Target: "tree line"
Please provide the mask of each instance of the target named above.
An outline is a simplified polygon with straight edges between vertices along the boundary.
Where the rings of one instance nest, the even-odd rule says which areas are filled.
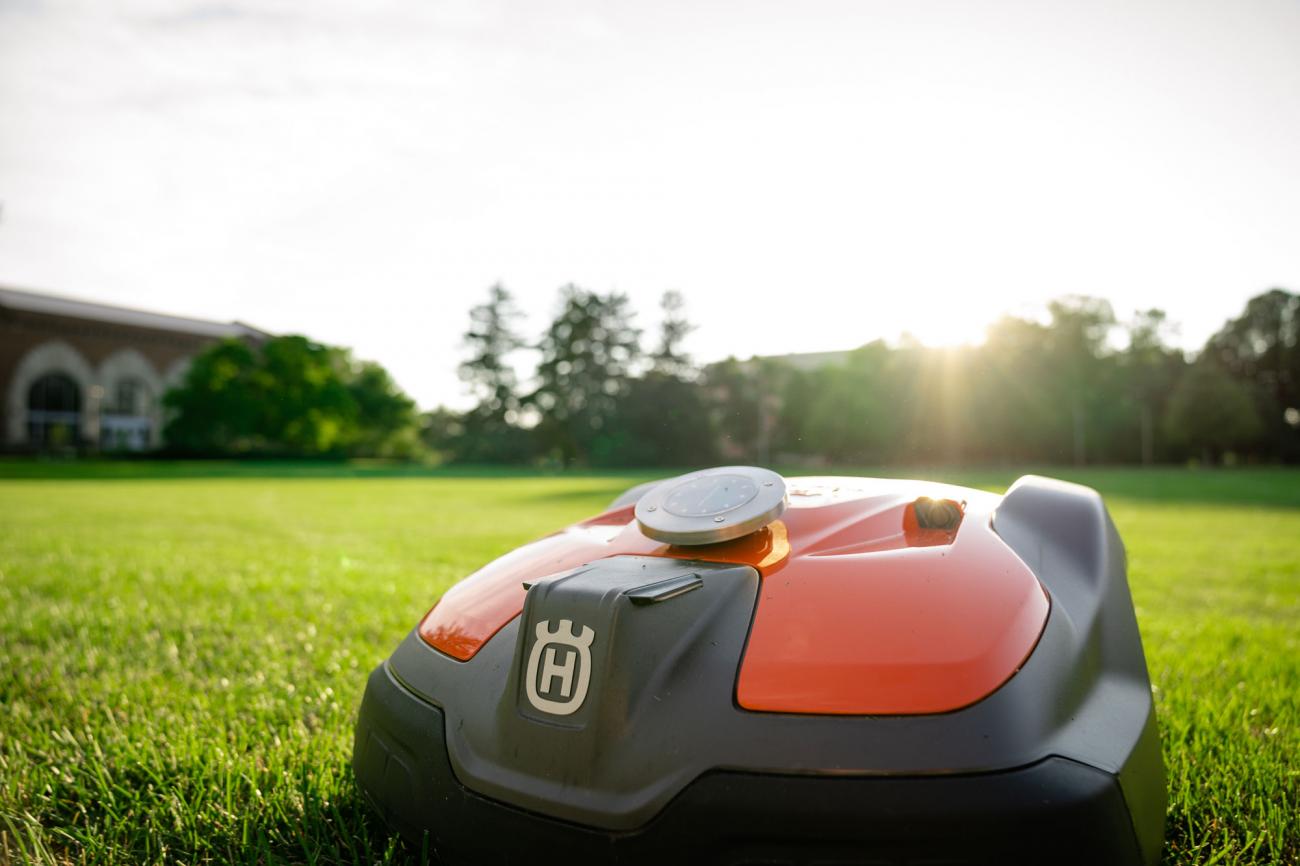
[[[460,373],[475,403],[465,412],[440,407],[421,416],[380,367],[299,337],[275,338],[259,347],[223,342],[196,361],[182,387],[166,398],[174,416],[165,433],[170,446],[186,453],[417,456],[430,453],[453,462],[601,466],[686,466],[720,462],[831,464],[1038,462],[1043,463],[1300,462],[1300,296],[1276,288],[1254,298],[1191,358],[1172,344],[1173,325],[1162,310],[1145,310],[1121,321],[1105,299],[1072,295],[1049,303],[1045,321],[1004,315],[978,346],[932,349],[907,338],[895,345],[877,340],[814,365],[798,356],[735,359],[699,366],[682,349],[692,330],[681,293],[665,292],[657,332],[645,336],[626,294],[594,292],[571,284],[560,289],[554,320],[530,340],[512,292],[496,284],[470,312]],[[531,375],[520,379],[516,359],[527,349],[538,359]]]

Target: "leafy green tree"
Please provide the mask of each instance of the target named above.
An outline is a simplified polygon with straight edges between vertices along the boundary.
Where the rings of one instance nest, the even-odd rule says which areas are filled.
[[[1050,327],[1040,323],[1005,315],[989,327],[985,344],[974,359],[970,376],[972,413],[965,427],[971,441],[967,453],[989,460],[1055,461],[1069,459],[1069,449],[1062,446],[1070,437],[1070,416],[1062,407],[1062,395],[1045,361],[1049,351]]]
[[[444,406],[440,406],[423,414],[420,419],[420,438],[424,446],[436,457],[441,460],[456,460],[461,459],[460,449],[464,440],[464,426],[462,414]]]
[[[879,462],[894,448],[898,427],[889,375],[890,349],[881,341],[876,341],[850,353],[844,364],[822,367],[810,376],[814,392],[805,429],[806,434],[821,455],[838,462]]]
[[[711,464],[716,456],[716,434],[703,387],[696,381],[696,373],[680,344],[694,328],[686,318],[684,300],[679,292],[669,291],[661,299],[662,313],[658,346],[651,356],[652,366],[642,377],[630,379],[625,392],[619,400],[611,428],[613,433],[604,452],[593,456],[594,461],[620,465],[695,466]]]
[[[639,331],[632,323],[633,314],[627,296],[621,293],[599,294],[569,284],[561,289],[559,311],[540,341],[541,360],[536,373],[537,387],[529,399],[542,416],[537,430],[545,447],[566,464],[602,459],[619,448],[610,428],[621,398],[627,393],[633,365],[640,356]]]
[[[284,336],[267,341],[261,348],[259,363],[255,378],[261,411],[260,431],[268,443],[291,454],[310,456],[334,454],[344,452],[359,423],[358,410],[345,381],[347,357],[343,351],[299,336]]]
[[[610,426],[611,436],[601,439],[601,449],[592,455],[592,463],[605,465],[694,467],[714,464],[717,456],[717,436],[703,386],[697,382],[651,371],[644,376],[629,381]]]
[[[1250,390],[1230,376],[1208,356],[1203,356],[1187,370],[1174,389],[1169,400],[1164,423],[1166,436],[1173,442],[1200,456],[1207,463],[1214,463],[1229,452],[1252,447],[1263,429]]]
[[[681,346],[685,339],[695,329],[685,317],[685,300],[681,293],[675,290],[668,290],[662,295],[660,303],[661,315],[660,334],[657,347],[651,356],[652,372],[684,379],[692,378],[694,371],[689,358]]]
[[[1137,312],[1127,325],[1128,345],[1118,358],[1121,377],[1124,389],[1137,417],[1138,455],[1142,463],[1149,465],[1155,461],[1157,454],[1158,421],[1162,417],[1169,394],[1185,371],[1186,363],[1182,353],[1169,345],[1170,323],[1164,310],[1150,309]]]
[[[1069,296],[1048,303],[1051,322],[1048,331],[1046,365],[1055,378],[1054,392],[1064,403],[1069,413],[1073,461],[1077,466],[1086,463],[1088,454],[1088,432],[1099,408],[1106,405],[1102,384],[1106,376],[1105,341],[1116,320],[1111,305],[1106,300],[1085,296]]]
[[[197,455],[371,456],[410,456],[418,446],[414,430],[414,406],[378,364],[354,362],[348,351],[314,342],[302,336],[275,337],[255,346],[231,339],[214,345],[195,358],[183,382],[163,399],[172,416],[163,433],[170,449]]]
[[[385,368],[372,361],[352,362],[346,376],[346,387],[356,407],[357,426],[347,446],[350,453],[360,456],[407,458],[418,456],[422,449],[415,403],[400,388]]]
[[[977,416],[978,384],[975,371],[979,350],[969,347],[930,348],[911,340],[891,351],[882,377],[896,430],[891,451],[894,459],[910,463],[959,462],[982,455],[981,429],[971,421]]]
[[[464,333],[464,343],[471,355],[459,366],[459,374],[469,385],[478,403],[461,418],[461,435],[450,447],[457,459],[470,462],[525,462],[535,454],[535,437],[518,427],[521,406],[516,372],[509,356],[526,345],[515,324],[522,316],[510,292],[499,283],[490,287],[487,301],[470,309],[470,328]]]
[[[711,409],[712,423],[718,433],[718,450],[724,460],[739,462],[762,462],[765,397],[770,392],[762,386],[758,370],[759,359],[746,363],[732,357],[708,366],[703,377],[707,402]]]
[[[1276,288],[1251,299],[1240,316],[1230,321],[1210,339],[1205,351],[1236,379],[1250,389],[1258,412],[1264,423],[1264,445],[1272,455],[1291,461],[1300,460],[1300,428],[1286,421],[1286,409],[1300,409],[1300,295]]]
[[[472,308],[470,312],[470,325],[463,338],[470,355],[459,367],[460,377],[467,382],[478,401],[477,411],[484,416],[506,419],[518,410],[517,377],[509,356],[526,344],[515,325],[522,316],[511,293],[499,282],[490,288],[487,301]]]
[[[821,460],[823,456],[809,429],[812,407],[818,396],[818,370],[803,370],[784,363],[786,368],[778,378],[766,377],[763,383],[769,399],[774,396],[772,415],[776,416],[770,449],[783,460],[797,462],[815,462]]]
[[[163,399],[170,416],[164,430],[164,438],[169,448],[189,454],[229,454],[248,453],[268,446],[263,436],[264,380],[259,374],[259,352],[252,346],[234,338],[217,343],[193,359],[180,386],[167,392]]]

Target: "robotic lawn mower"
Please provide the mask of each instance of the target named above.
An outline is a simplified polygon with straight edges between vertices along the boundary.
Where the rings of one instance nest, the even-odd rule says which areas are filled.
[[[632,489],[600,515],[521,547],[453,586],[369,679],[358,720],[353,763],[360,786],[390,822],[445,863],[1156,864],[1160,858],[1165,807],[1164,774],[1148,676],[1125,574],[1124,548],[1096,492],[1037,477],[1022,478],[1003,496],[940,484],[854,478],[792,478],[750,467],[723,467]]]

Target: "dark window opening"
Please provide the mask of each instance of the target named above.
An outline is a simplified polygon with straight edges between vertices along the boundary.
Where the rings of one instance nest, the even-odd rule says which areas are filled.
[[[50,373],[40,377],[31,386],[28,393],[27,410],[28,442],[42,448],[76,447],[80,438],[82,394],[79,387],[70,376],[60,373]]]
[[[113,386],[100,417],[100,447],[106,450],[127,451],[140,451],[149,447],[152,433],[151,408],[151,397],[144,383],[137,379],[128,378],[120,380]]]

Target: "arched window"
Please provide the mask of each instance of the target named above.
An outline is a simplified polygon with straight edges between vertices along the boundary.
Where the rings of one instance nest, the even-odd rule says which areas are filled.
[[[49,373],[38,378],[31,386],[28,393],[27,408],[28,442],[41,447],[63,447],[74,446],[79,442],[82,398],[80,389],[71,377],[62,373]]]
[[[118,381],[113,390],[111,407],[107,410],[115,414],[130,416],[148,415],[150,407],[148,390],[143,382],[135,378],[125,378]]]
[[[110,389],[100,419],[100,444],[103,449],[137,451],[149,447],[152,430],[152,397],[145,383],[139,379],[130,377],[118,380]]]

